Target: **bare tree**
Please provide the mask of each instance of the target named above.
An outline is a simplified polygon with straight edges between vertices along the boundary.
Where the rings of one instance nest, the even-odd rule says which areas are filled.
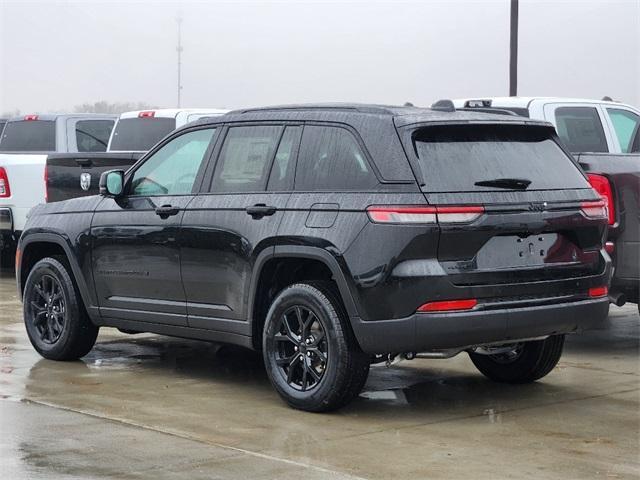
[[[141,110],[154,109],[159,107],[150,105],[144,102],[121,102],[111,103],[103,100],[92,103],[84,103],[80,105],[76,105],[74,108],[74,112],[79,113],[112,113],[119,114],[123,112],[135,110]]]

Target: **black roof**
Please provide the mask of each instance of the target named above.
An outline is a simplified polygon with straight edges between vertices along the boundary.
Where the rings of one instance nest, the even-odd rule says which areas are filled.
[[[181,128],[190,128],[196,125],[217,125],[226,123],[271,121],[278,122],[327,122],[338,123],[355,128],[363,140],[377,167],[382,178],[387,181],[412,181],[413,177],[397,132],[396,127],[429,123],[460,123],[473,122],[533,124],[552,126],[549,123],[534,121],[522,117],[457,110],[448,111],[408,106],[390,106],[369,104],[336,103],[272,106],[257,108],[236,110],[220,116],[203,118]]]
[[[417,123],[482,121],[486,122],[549,125],[548,123],[516,116],[508,116],[483,112],[464,110],[444,111],[440,109],[424,108],[412,106],[402,106],[350,103],[312,103],[310,104],[298,104],[269,106],[234,110],[221,116],[201,118],[197,123],[219,123],[241,121],[278,120],[313,121],[334,121],[350,123],[357,118],[370,117],[392,117],[396,126],[404,126]]]

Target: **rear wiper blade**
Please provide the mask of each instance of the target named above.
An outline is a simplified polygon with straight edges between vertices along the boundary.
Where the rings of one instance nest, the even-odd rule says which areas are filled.
[[[507,178],[496,178],[498,179],[484,180],[476,182],[475,183],[476,186],[493,187],[499,188],[510,189],[525,190],[532,183],[529,179]]]

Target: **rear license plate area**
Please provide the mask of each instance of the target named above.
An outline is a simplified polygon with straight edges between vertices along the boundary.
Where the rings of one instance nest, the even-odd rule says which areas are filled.
[[[556,233],[545,233],[536,235],[522,236],[513,235],[509,236],[496,236],[489,240],[478,252],[476,259],[476,265],[479,270],[491,270],[504,268],[531,267],[542,266],[552,264],[567,264],[579,262],[581,256],[578,248],[563,235]]]

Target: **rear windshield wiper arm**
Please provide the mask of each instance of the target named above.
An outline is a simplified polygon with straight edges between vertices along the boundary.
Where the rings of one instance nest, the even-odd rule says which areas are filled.
[[[507,178],[496,178],[498,179],[484,180],[476,182],[475,183],[476,186],[492,187],[508,189],[525,190],[532,183],[529,179]]]

